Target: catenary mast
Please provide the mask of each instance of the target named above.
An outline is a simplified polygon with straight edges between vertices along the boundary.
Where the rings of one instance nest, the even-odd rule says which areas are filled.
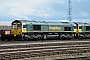
[[[68,10],[67,19],[70,23],[72,21],[71,12],[71,0],[68,0]]]

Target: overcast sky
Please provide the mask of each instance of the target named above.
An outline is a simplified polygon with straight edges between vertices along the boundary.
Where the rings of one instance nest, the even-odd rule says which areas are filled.
[[[0,0],[0,21],[12,21],[16,19],[24,20],[28,19],[29,20],[65,20],[67,19],[68,7],[68,0]],[[71,0],[72,14],[72,20],[75,21],[85,21],[85,20],[89,21],[90,19],[90,0]]]

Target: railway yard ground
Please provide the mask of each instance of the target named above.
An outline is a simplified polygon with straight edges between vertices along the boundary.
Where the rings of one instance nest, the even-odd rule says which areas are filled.
[[[70,40],[52,40],[36,41],[0,41],[0,60],[90,60],[90,40],[86,39],[88,40],[85,39],[83,40],[72,40],[74,41]]]

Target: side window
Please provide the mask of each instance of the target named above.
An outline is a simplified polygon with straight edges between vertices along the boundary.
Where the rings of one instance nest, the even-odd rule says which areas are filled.
[[[27,26],[28,25],[23,25],[23,28],[26,28]]]
[[[33,25],[33,30],[41,30],[41,25]]]
[[[86,26],[86,31],[90,31],[90,26]]]
[[[64,31],[71,31],[71,27],[64,27]]]

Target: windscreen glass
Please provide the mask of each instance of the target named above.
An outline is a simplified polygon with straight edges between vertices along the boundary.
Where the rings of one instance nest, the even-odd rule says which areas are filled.
[[[12,24],[12,28],[17,28],[16,24]]]
[[[22,28],[22,25],[20,24],[17,25],[18,28]]]

